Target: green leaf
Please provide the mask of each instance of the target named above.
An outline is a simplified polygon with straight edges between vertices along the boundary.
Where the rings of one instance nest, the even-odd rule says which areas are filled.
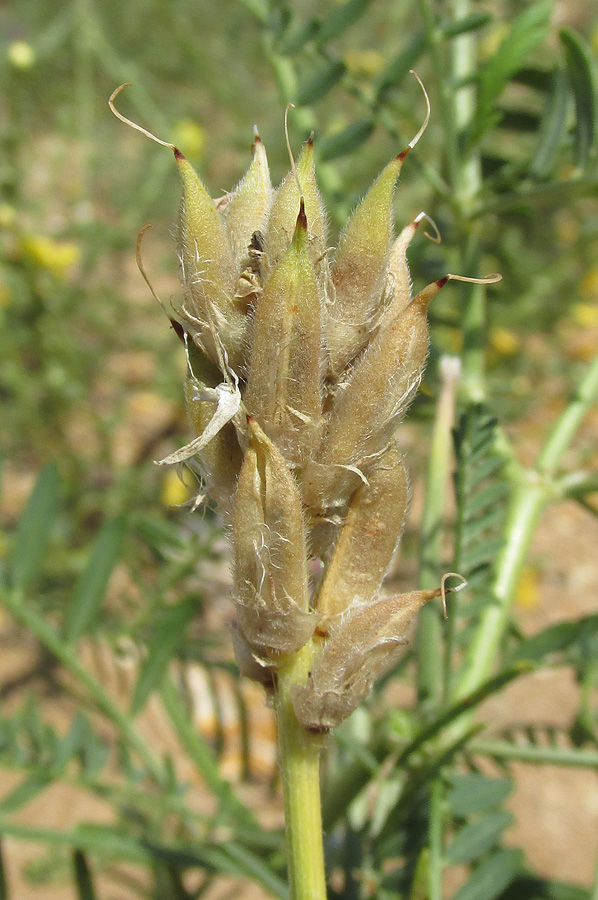
[[[550,626],[532,637],[523,641],[516,649],[509,660],[509,664],[523,662],[527,662],[537,665],[550,655],[567,650],[576,644],[586,640],[598,634],[598,614],[594,614],[575,621],[563,622]]]
[[[579,167],[583,168],[587,162],[592,148],[596,143],[598,134],[598,111],[597,102],[598,83],[595,64],[590,52],[579,35],[570,29],[563,29],[558,33],[563,46],[569,79],[575,103],[576,121],[574,135],[575,158]]]
[[[79,710],[73,718],[69,730],[65,736],[59,741],[53,761],[52,766],[53,771],[57,773],[61,773],[70,760],[77,754],[85,744],[94,740],[95,736],[92,730],[88,718]]]
[[[484,480],[498,472],[504,465],[504,459],[496,455],[485,456],[481,461],[475,462],[471,466],[466,472],[464,481],[466,490],[471,491]]]
[[[380,74],[376,83],[376,93],[378,100],[392,87],[397,86],[416,64],[422,55],[427,45],[426,33],[422,31],[415,34],[409,43]]]
[[[66,640],[70,643],[76,642],[94,623],[105,596],[110,577],[121,554],[125,529],[124,519],[120,517],[105,524],[96,540],[87,566],[80,579],[67,611],[64,628]]]
[[[513,814],[506,811],[500,811],[486,816],[475,821],[470,822],[458,831],[455,837],[446,849],[446,860],[451,865],[458,865],[468,863],[480,857],[497,844],[502,833],[514,820]]]
[[[131,704],[131,715],[135,716],[141,711],[152,691],[159,686],[170,661],[182,639],[189,623],[197,611],[197,599],[189,598],[183,601],[164,609],[159,618],[154,636],[148,646],[147,656],[141,667]]]
[[[496,102],[511,78],[523,65],[530,53],[538,44],[543,42],[547,36],[552,4],[544,0],[525,9],[515,20],[496,52],[491,56],[482,69],[479,80],[476,110],[468,137],[468,143],[470,147],[476,144],[487,130],[499,120],[500,116],[496,109]]]
[[[375,129],[375,120],[371,118],[366,118],[352,124],[336,134],[326,138],[319,143],[319,156],[322,161],[327,161],[338,158],[349,153],[353,152],[366,142]]]
[[[321,68],[307,81],[303,84],[300,84],[297,90],[296,103],[299,106],[305,106],[314,104],[325,96],[340,80],[343,76],[346,70],[346,66],[342,60],[336,59],[327,64]]]
[[[473,13],[461,19],[447,23],[442,26],[442,31],[445,37],[449,38],[454,37],[473,31],[478,30],[487,25],[492,21],[492,16],[487,13],[480,12]]]
[[[85,855],[82,850],[76,849],[73,855],[73,862],[74,878],[77,890],[78,900],[96,900],[96,894],[93,885],[91,871]]]
[[[514,881],[501,896],[500,900],[595,900],[591,896],[589,891],[576,885],[559,882],[546,881],[529,876],[520,876]]]
[[[322,23],[316,39],[316,46],[321,47],[330,40],[337,37],[365,13],[372,0],[349,0],[338,8],[327,18]]]
[[[51,782],[51,777],[44,775],[33,775],[30,777],[26,778],[12,791],[0,801],[0,813],[13,813],[20,809],[33,799],[47,787]]]
[[[504,542],[502,539],[492,540],[481,540],[470,549],[463,550],[460,556],[459,563],[462,570],[467,572],[477,568],[480,564],[494,559],[504,546]]]
[[[13,588],[25,590],[39,573],[52,527],[56,516],[60,495],[60,479],[55,463],[49,463],[40,473],[19,522],[16,534],[11,571]]]
[[[499,501],[503,501],[505,496],[508,492],[508,485],[502,483],[491,484],[477,491],[472,497],[468,499],[466,511],[468,521],[472,520],[479,514],[490,508],[495,508]]]
[[[132,519],[131,526],[138,535],[164,556],[170,553],[171,548],[184,549],[186,544],[179,527],[158,516],[140,515]]]
[[[278,46],[278,52],[283,55],[291,55],[300,51],[309,42],[314,39],[319,32],[320,24],[317,19],[310,19],[285,37]]]
[[[452,815],[460,817],[466,817],[473,814],[482,813],[499,806],[512,791],[514,786],[510,779],[502,778],[492,778],[476,773],[472,773],[465,775],[452,775],[447,779],[451,788],[447,797],[447,802]]]
[[[266,866],[263,859],[237,844],[227,843],[226,851],[230,859],[239,866],[239,871],[243,876],[252,878],[260,884],[278,900],[288,900],[289,894],[286,884]]]
[[[567,75],[560,69],[555,72],[552,91],[547,101],[541,122],[535,154],[530,165],[530,173],[537,178],[545,176],[551,172],[555,165],[566,135],[567,127],[567,114],[569,95]]]
[[[455,893],[453,900],[493,900],[501,894],[522,868],[523,862],[523,852],[518,849],[498,851],[476,869],[465,884]]]

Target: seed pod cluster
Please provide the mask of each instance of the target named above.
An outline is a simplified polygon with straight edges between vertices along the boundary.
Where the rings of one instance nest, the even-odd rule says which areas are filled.
[[[430,284],[413,298],[406,255],[421,215],[395,237],[392,212],[394,187],[411,144],[388,164],[352,214],[330,259],[327,247],[327,219],[316,181],[312,137],[278,190],[272,189],[264,145],[256,134],[250,168],[233,193],[214,201],[183,155],[172,146],[184,189],[178,237],[184,298],[175,311],[176,327],[186,343],[189,368],[187,403],[196,438],[166,461],[194,458],[210,494],[232,526],[237,617],[234,641],[241,670],[264,683],[276,680],[276,669],[312,640],[312,667],[306,682],[295,686],[294,707],[301,725],[316,732],[338,725],[363,699],[376,679],[394,662],[411,618],[439,591],[416,592],[388,598],[382,594],[382,584],[402,534],[408,501],[408,479],[394,435],[416,392],[422,376],[428,348],[427,306],[449,277]]]

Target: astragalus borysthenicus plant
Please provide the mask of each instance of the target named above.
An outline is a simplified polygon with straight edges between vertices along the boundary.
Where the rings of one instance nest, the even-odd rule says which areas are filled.
[[[380,590],[404,526],[409,490],[404,462],[395,442],[395,433],[419,386],[428,350],[427,307],[452,275],[431,283],[412,298],[406,252],[422,215],[394,237],[392,207],[394,188],[405,159],[426,128],[422,129],[404,150],[388,163],[349,219],[334,254],[329,251],[326,214],[316,183],[313,137],[306,142],[297,161],[278,189],[272,189],[264,144],[256,133],[250,169],[232,193],[214,201],[185,157],[171,144],[184,188],[177,239],[184,298],[171,311],[172,324],[185,343],[188,361],[186,392],[189,419],[198,437],[162,462],[191,461],[232,528],[237,619],[235,650],[241,672],[273,689],[277,709],[288,840],[291,893],[296,900],[325,898],[318,778],[321,735],[342,722],[363,701],[376,679],[397,661],[409,624],[420,607],[441,594],[441,588],[386,597]]]

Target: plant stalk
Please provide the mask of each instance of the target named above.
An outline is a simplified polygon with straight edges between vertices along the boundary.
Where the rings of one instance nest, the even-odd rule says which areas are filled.
[[[439,561],[442,553],[443,521],[452,455],[451,431],[454,421],[455,399],[459,375],[458,359],[444,356],[440,362],[441,385],[438,398],[431,444],[421,531],[420,572],[420,588],[431,589],[439,585]],[[418,695],[421,702],[437,705],[442,698],[443,688],[442,628],[437,607],[428,603],[419,613],[416,640],[417,674]]]
[[[323,844],[319,773],[319,762],[322,745],[322,737],[308,733],[300,724],[295,715],[292,703],[292,686],[307,679],[314,645],[310,642],[291,658],[287,665],[280,669],[277,678],[276,706],[278,722],[280,764],[283,788],[291,900],[326,900],[326,885]]]

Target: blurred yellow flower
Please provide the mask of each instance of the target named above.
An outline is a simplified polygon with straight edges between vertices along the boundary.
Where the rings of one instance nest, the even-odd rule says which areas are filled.
[[[81,259],[81,251],[77,244],[67,241],[58,241],[43,235],[26,235],[21,240],[21,247],[25,255],[38,265],[50,271],[60,278],[64,278],[68,272]]]
[[[489,340],[490,344],[495,351],[502,355],[512,355],[517,352],[520,346],[520,340],[518,335],[514,332],[503,327],[493,327],[489,333]]]
[[[162,504],[167,507],[178,506],[190,499],[191,495],[191,488],[183,480],[186,470],[180,473],[174,469],[170,469],[165,474],[162,482],[160,499]]]
[[[593,267],[589,269],[581,280],[579,286],[579,292],[584,299],[591,299],[598,300],[598,267]]]
[[[206,138],[204,129],[198,124],[192,120],[188,119],[184,119],[176,123],[173,134],[173,143],[182,150],[185,156],[196,158],[200,156],[203,150]]]
[[[536,567],[532,566],[527,566],[523,568],[519,581],[516,597],[516,604],[520,607],[526,609],[533,609],[537,607],[540,601],[539,578],[539,573]]]
[[[598,325],[598,305],[590,303],[577,303],[572,308],[572,318],[577,324],[585,328],[590,328]]]
[[[382,70],[384,63],[384,58],[377,50],[365,50],[361,51],[355,50],[348,50],[343,58],[349,72],[356,75],[371,76],[375,76]]]
[[[24,41],[20,40],[9,43],[7,54],[9,61],[14,68],[25,71],[31,69],[35,62],[35,53],[31,45]]]

